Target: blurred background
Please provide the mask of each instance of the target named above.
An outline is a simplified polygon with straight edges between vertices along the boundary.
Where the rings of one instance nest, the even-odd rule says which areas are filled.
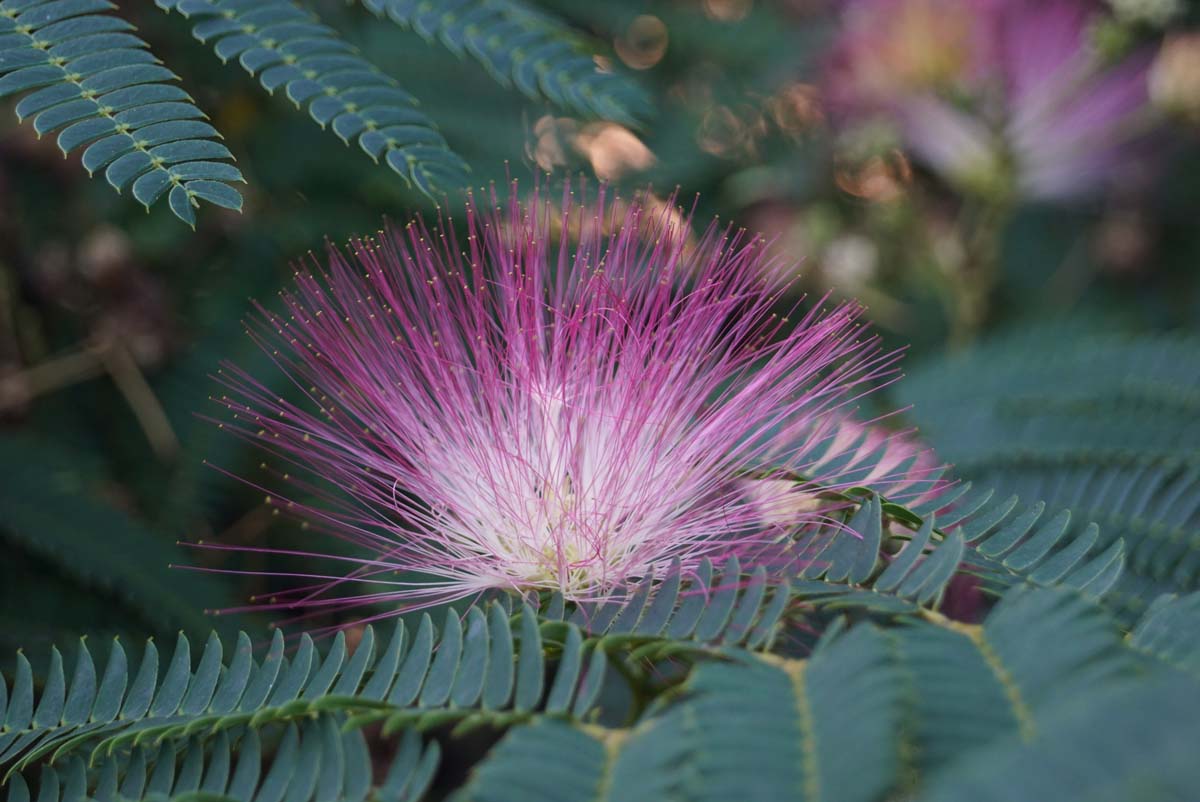
[[[581,32],[601,70],[620,70],[648,93],[647,113],[624,123],[584,118],[499,85],[474,61],[375,17],[360,4],[313,0],[304,3],[416,96],[472,170],[471,183],[587,175],[660,201],[677,189],[684,202],[699,195],[699,221],[715,215],[768,235],[777,251],[801,262],[805,292],[859,299],[889,345],[908,348],[909,377],[892,389],[886,407],[914,406],[904,417],[964,475],[1032,496],[1115,515],[1111,496],[1067,499],[1063,476],[1081,467],[1126,489],[1151,465],[1186,472],[1197,468],[1200,357],[1190,334],[1200,323],[1200,3],[1189,0],[790,0],[547,1],[537,4]],[[33,647],[86,632],[160,633],[252,624],[255,615],[207,616],[270,588],[264,579],[166,568],[171,563],[256,570],[279,567],[275,558],[186,550],[175,542],[209,540],[294,548],[307,536],[249,489],[202,462],[253,478],[258,458],[206,420],[221,359],[250,368],[266,362],[240,328],[251,298],[271,299],[290,274],[289,261],[432,206],[433,202],[322,129],[191,37],[189,24],[144,2],[118,5],[221,131],[247,179],[243,214],[204,206],[195,233],[160,203],[148,213],[16,120],[11,98],[0,105],[0,648]],[[1145,526],[1183,532],[1177,543],[1197,558],[1166,577],[1134,556],[1133,580],[1190,589],[1200,571],[1192,509]]]

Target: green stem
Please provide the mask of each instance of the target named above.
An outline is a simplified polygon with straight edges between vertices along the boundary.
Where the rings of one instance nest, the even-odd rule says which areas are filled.
[[[960,348],[970,344],[978,335],[988,318],[992,296],[999,281],[1002,234],[1010,216],[1012,204],[1008,193],[997,193],[968,201],[964,213],[964,243],[967,255],[962,270],[953,277],[951,289],[955,299],[949,339],[951,347]]]
[[[631,707],[623,726],[632,726],[640,719],[648,704],[657,694],[651,684],[647,682],[643,674],[634,670],[622,659],[611,660],[611,664],[621,676],[625,679],[631,693],[632,701]]]

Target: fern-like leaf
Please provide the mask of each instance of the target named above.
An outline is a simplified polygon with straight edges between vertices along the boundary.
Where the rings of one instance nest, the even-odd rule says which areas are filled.
[[[1042,715],[1062,697],[1091,693],[1111,682],[1137,674],[1140,662],[1124,644],[1118,626],[1096,603],[1072,591],[1043,588],[1019,588],[1005,597],[980,627],[938,620],[893,629],[896,651],[905,667],[914,707],[914,755],[919,769],[926,772],[949,764],[965,752],[1011,735],[1026,741],[1036,738],[1042,728]]]
[[[1067,510],[1047,517],[1042,502],[1023,508],[1015,496],[997,502],[993,491],[974,492],[967,482],[909,510],[870,495],[846,522],[830,532],[816,535],[804,542],[801,563],[807,566],[792,587],[799,597],[834,609],[853,606],[885,613],[911,613],[922,607],[937,608],[951,579],[962,570],[981,575],[990,589],[998,593],[1017,583],[1071,587],[1098,597],[1108,593],[1121,575],[1124,561],[1123,542],[1101,543],[1096,525],[1075,525]],[[887,540],[900,544],[899,550],[884,545],[885,529]]]
[[[1095,701],[1136,674],[1139,660],[1124,644],[1115,623],[1094,602],[1068,590],[1023,589],[1005,599],[982,628],[957,625],[934,616],[887,631],[865,624],[823,639],[809,660],[727,651],[725,659],[700,663],[675,695],[629,729],[612,729],[544,719],[510,731],[454,799],[493,802],[666,798],[702,802],[730,799],[794,799],[809,802],[910,798],[918,784],[958,764],[971,749],[1035,741],[1054,731],[1055,714],[1064,699]]]
[[[769,593],[761,574],[744,584],[736,561],[731,561],[715,581],[707,563],[695,579],[667,581],[655,595],[641,593],[618,607],[577,612],[564,621],[561,598],[537,613],[525,603],[514,617],[502,602],[472,608],[462,619],[451,609],[439,633],[427,614],[412,632],[401,621],[387,644],[377,644],[373,627],[367,627],[354,654],[350,656],[344,632],[337,635],[323,656],[310,636],[302,635],[294,652],[285,657],[283,636],[278,631],[262,661],[253,660],[250,640],[243,633],[226,661],[224,644],[215,634],[209,638],[194,668],[190,640],[181,634],[160,683],[158,647],[149,641],[132,679],[124,647],[114,642],[99,691],[76,691],[76,684],[95,674],[93,657],[84,643],[80,647],[75,680],[66,682],[61,656],[53,652],[47,687],[64,697],[80,696],[79,714],[68,719],[48,714],[43,722],[15,717],[0,738],[0,767],[19,770],[43,758],[61,759],[84,748],[99,758],[133,746],[249,726],[289,722],[330,710],[350,714],[353,726],[382,721],[384,733],[451,723],[459,733],[483,726],[502,727],[540,713],[578,718],[591,711],[615,660],[630,678],[650,675],[656,662],[723,653],[736,645],[758,649],[770,643],[789,597],[784,587]],[[17,709],[57,705],[46,691],[36,699],[32,686],[20,679],[30,672],[29,662],[21,655],[11,696]]]
[[[963,356],[914,371],[899,390],[930,442],[967,477],[984,486],[1068,509],[1102,526],[1097,546],[1106,547],[1121,538],[1127,550],[1126,571],[1107,599],[1129,622],[1136,621],[1161,592],[1188,593],[1200,589],[1200,427],[1196,424],[1200,395],[1200,344],[1194,338],[1091,335],[1043,327],[999,337]]]
[[[903,685],[884,679],[895,672],[886,638],[878,630],[861,626],[805,661],[748,659],[740,663],[710,664],[699,667],[687,684],[687,708],[698,725],[683,733],[689,752],[697,758],[685,784],[688,799],[715,800],[737,798],[740,787],[749,799],[792,798],[810,800],[869,800],[881,798],[899,774],[901,755],[896,734],[901,724]],[[713,726],[735,715],[747,726]],[[871,761],[862,761],[863,754],[871,755]]]
[[[1092,599],[1067,589],[1020,588],[1006,596],[982,626],[962,625],[928,612],[886,629],[869,624],[827,632],[807,660],[716,644],[671,693],[662,694],[629,728],[607,728],[591,721],[607,665],[619,659],[627,669],[637,651],[627,638],[619,655],[608,653],[610,635],[588,638],[552,600],[539,619],[527,603],[514,618],[503,603],[473,608],[462,621],[451,611],[440,637],[426,616],[411,638],[404,626],[380,649],[369,627],[352,655],[341,637],[322,656],[305,636],[288,656],[279,635],[259,663],[244,635],[226,662],[220,640],[211,638],[194,664],[189,642],[183,637],[163,671],[152,643],[136,672],[130,672],[119,644],[101,673],[83,644],[70,682],[56,651],[41,693],[35,695],[32,668],[20,655],[12,689],[0,688],[0,758],[9,768],[10,798],[24,802],[41,762],[38,796],[49,802],[82,799],[180,798],[200,791],[233,799],[361,799],[372,791],[381,799],[418,799],[437,769],[438,748],[418,735],[427,728],[452,724],[450,739],[481,725],[509,730],[454,798],[462,800],[731,799],[871,800],[898,794],[909,798],[923,781],[966,771],[964,783],[978,783],[971,755],[1054,747],[1063,726],[1060,712],[1070,706],[1099,710],[1140,677],[1175,682],[1174,693],[1195,695],[1196,681],[1185,673],[1146,669],[1147,644],[1128,646],[1114,620]],[[402,733],[401,747],[387,778],[370,782],[356,728],[380,721],[382,738]],[[278,742],[269,764],[260,768],[258,745]]]
[[[233,157],[187,93],[170,83],[178,78],[150,53],[147,44],[133,33],[133,25],[108,12],[116,7],[106,0],[1,0],[0,5],[0,98],[25,93],[15,110],[21,119],[30,119],[38,136],[58,131],[57,143],[65,155],[83,147],[83,164],[90,174],[103,169],[110,185],[119,192],[127,188],[147,209],[164,195],[173,213],[194,228],[196,221],[195,210],[201,200],[240,211],[243,197],[230,183],[245,181],[231,161]]]
[[[285,798],[294,802],[362,802],[370,795],[379,800],[419,799],[432,781],[440,753],[436,742],[426,745],[414,730],[407,733],[381,782],[374,782],[371,756],[362,731],[342,729],[343,719],[335,714],[319,714],[298,723],[284,725],[272,754],[255,728],[221,732],[213,739],[189,738],[153,746],[135,746],[129,753],[110,755],[89,767],[78,754],[57,767],[44,765],[38,775],[39,802],[79,802],[84,799],[175,800],[225,799],[240,802]],[[13,775],[9,795],[10,802],[29,798],[29,784],[22,775]]]
[[[1194,593],[1183,597],[1165,595],[1156,600],[1130,635],[1130,642],[1132,646],[1172,666],[1200,678],[1200,593]]]
[[[1200,741],[1200,695],[1194,682],[1179,677],[1144,683],[1134,682],[1107,688],[1105,694],[1070,698],[1051,712],[1037,738],[1026,741],[1002,741],[971,756],[970,760],[939,778],[919,802],[955,802],[966,799],[984,802],[1023,802],[1034,799],[1061,802],[1174,802],[1194,798],[1196,790],[1195,744]]]
[[[677,720],[658,719],[630,731],[580,727],[558,720],[543,718],[510,732],[475,770],[467,784],[451,797],[455,802],[600,802],[624,799],[689,799],[680,793],[677,767],[686,756]]]
[[[198,40],[211,44],[221,61],[235,59],[270,93],[280,90],[298,107],[306,107],[310,117],[323,127],[329,126],[344,143],[356,142],[375,161],[383,160],[393,171],[428,195],[465,185],[468,166],[450,147],[432,121],[415,107],[415,99],[305,9],[288,0],[154,0],[159,7],[197,20],[192,32]]]
[[[379,17],[385,17],[431,41],[438,41],[458,55],[470,54],[503,86],[514,86],[532,99],[544,98],[580,114],[633,124],[647,113],[649,103],[645,94],[635,83],[617,74],[599,69],[593,57],[578,36],[556,19],[517,0],[454,0],[450,2],[431,2],[427,0],[363,0],[363,5]]]

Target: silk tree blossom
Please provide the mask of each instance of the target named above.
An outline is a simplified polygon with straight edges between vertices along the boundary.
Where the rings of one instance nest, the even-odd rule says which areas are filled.
[[[1062,201],[1083,195],[1142,162],[1159,119],[1148,95],[1149,52],[1137,52],[1110,64],[1091,42],[1091,25],[1104,11],[1090,0],[846,0],[843,29],[829,59],[827,85],[831,101],[844,121],[882,115],[896,121],[903,141],[918,159],[951,181],[979,192],[1015,193],[1024,198]]]
[[[276,607],[349,607],[386,601],[410,609],[497,590],[558,591],[575,601],[606,598],[679,567],[685,572],[735,554],[749,567],[793,568],[795,538],[830,521],[835,491],[868,483],[901,499],[925,492],[933,481],[923,460],[891,457],[889,437],[849,432],[846,421],[860,399],[894,377],[897,353],[883,353],[852,305],[781,311],[795,268],[766,259],[762,239],[713,224],[698,238],[674,207],[608,201],[602,189],[591,203],[497,200],[467,206],[464,240],[448,218],[429,228],[419,221],[352,243],[352,256],[331,248],[326,267],[304,268],[283,296],[283,315],[261,307],[249,330],[300,390],[298,401],[279,398],[261,379],[228,364],[220,374],[228,393],[219,399],[234,415],[223,425],[257,441],[287,473],[287,494],[272,494],[272,503],[353,546],[322,557],[343,571],[292,577],[301,584],[275,594]],[[777,481],[815,501],[796,507],[790,494],[756,492],[754,482]]]

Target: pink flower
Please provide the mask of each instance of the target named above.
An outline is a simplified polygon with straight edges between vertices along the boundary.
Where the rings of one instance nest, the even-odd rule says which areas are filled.
[[[256,378],[230,365],[222,371],[233,428],[286,464],[292,491],[272,502],[353,546],[350,556],[317,555],[346,570],[305,576],[299,586],[278,593],[275,607],[348,607],[386,601],[413,608],[498,590],[560,592],[572,600],[597,599],[666,574],[676,562],[686,571],[736,554],[748,565],[784,570],[792,559],[794,533],[829,520],[830,501],[799,511],[784,532],[745,489],[745,480],[786,480],[809,496],[867,483],[904,498],[925,491],[929,466],[910,459],[885,461],[887,436],[849,433],[844,421],[856,402],[893,376],[897,353],[882,353],[853,306],[778,314],[793,269],[766,261],[762,239],[712,225],[697,241],[672,204],[653,210],[638,203],[609,203],[602,189],[598,201],[583,205],[491,200],[487,209],[468,203],[463,241],[447,219],[430,228],[419,222],[353,243],[354,257],[330,249],[328,269],[297,272],[295,288],[283,294],[284,315],[261,308],[251,331],[302,392],[302,401],[280,399]]]
[[[980,192],[1013,192],[1024,198],[1062,200],[1086,194],[1141,160],[1156,122],[1147,91],[1148,53],[1138,53],[1108,65],[1090,41],[1090,27],[1099,10],[1089,0],[854,0],[846,5],[843,29],[829,61],[827,80],[829,96],[844,120],[882,114],[897,121],[902,139],[919,159],[951,181]]]

